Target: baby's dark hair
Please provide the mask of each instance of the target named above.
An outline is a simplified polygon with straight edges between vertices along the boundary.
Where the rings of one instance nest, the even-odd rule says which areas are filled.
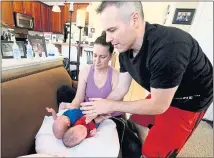
[[[108,47],[110,49],[108,49],[110,54],[112,54],[114,49],[113,44],[112,46],[111,42],[106,42],[106,33],[104,30],[101,35],[102,36],[100,36],[95,40],[94,44],[100,44],[100,45]]]
[[[73,130],[71,129],[72,127],[70,129],[66,131],[62,139],[63,143],[66,147],[73,147],[79,144],[80,143],[76,141],[78,140],[75,134],[73,134]]]

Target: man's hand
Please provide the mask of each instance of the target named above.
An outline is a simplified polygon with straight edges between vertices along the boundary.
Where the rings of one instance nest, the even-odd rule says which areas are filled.
[[[103,99],[99,98],[90,98],[91,102],[84,102],[79,105],[83,106],[80,108],[87,117],[92,116],[103,114],[107,114],[112,112],[112,108],[113,102],[112,100]]]

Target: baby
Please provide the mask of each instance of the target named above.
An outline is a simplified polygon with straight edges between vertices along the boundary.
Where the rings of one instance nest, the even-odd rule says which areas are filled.
[[[96,128],[100,125],[98,124],[102,121],[101,119],[97,119],[95,118],[93,122],[93,120],[87,123],[86,118],[87,117],[83,116],[78,120],[77,120],[73,127],[69,128],[65,133],[63,137],[63,142],[66,147],[73,147],[79,144],[86,138],[88,138],[94,136],[96,133]]]
[[[52,128],[53,128],[53,132],[56,138],[61,139],[62,139],[64,134],[68,129],[69,127],[73,126],[75,122],[83,116],[83,115],[80,109],[74,108],[70,106],[62,107],[64,108],[68,108],[61,116],[57,116],[57,115],[54,109],[48,107],[45,109],[49,112],[51,112],[53,117],[54,121]]]
[[[64,105],[60,107],[63,109],[68,109],[61,115],[63,116],[57,116],[55,111],[51,108],[46,108],[48,112],[51,112],[54,120],[53,127],[53,132],[56,138],[61,139],[63,139],[63,142],[65,146],[70,147],[76,146],[86,138],[93,136],[96,132],[96,129],[101,121],[105,119],[111,117],[109,116],[102,116],[95,118],[87,118],[82,114],[81,110],[67,105]],[[95,119],[94,120],[94,121],[91,120]]]

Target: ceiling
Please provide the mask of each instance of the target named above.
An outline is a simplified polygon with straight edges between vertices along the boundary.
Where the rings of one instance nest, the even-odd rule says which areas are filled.
[[[46,4],[50,6],[56,5],[55,4],[60,6],[64,6],[64,4],[65,0],[63,3],[63,1],[59,2],[45,2],[42,0],[40,0],[41,2]],[[76,1],[78,2],[73,2],[76,3],[90,3],[88,2],[80,2]],[[67,2],[71,2],[69,1],[67,1]]]

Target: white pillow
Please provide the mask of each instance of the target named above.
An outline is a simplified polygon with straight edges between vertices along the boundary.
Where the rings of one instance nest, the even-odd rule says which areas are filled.
[[[35,146],[36,150],[37,153],[42,154],[55,154],[60,156],[71,157],[117,157],[119,153],[119,141],[115,123],[112,120],[108,119],[103,121],[98,128],[95,136],[86,139],[78,145],[72,148],[69,148],[65,147],[61,139],[57,139],[54,135],[52,129],[53,120],[52,116],[45,116],[41,127],[35,138],[36,138]],[[63,114],[61,110],[59,115]]]

